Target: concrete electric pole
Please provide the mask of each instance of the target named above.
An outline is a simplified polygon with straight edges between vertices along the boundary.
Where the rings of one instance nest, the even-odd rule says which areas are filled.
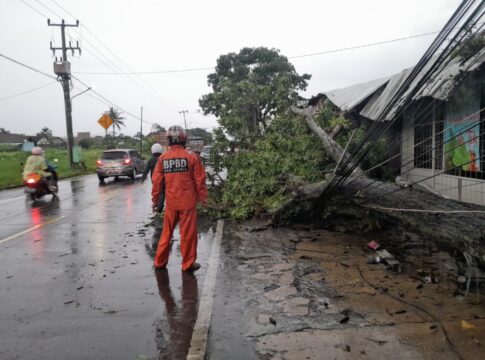
[[[75,47],[71,46],[71,42],[69,42],[69,46],[66,46],[65,27],[78,27],[80,22],[76,20],[76,24],[66,24],[64,20],[59,24],[50,23],[50,19],[48,19],[48,26],[55,26],[61,28],[62,47],[53,47],[51,41],[50,48],[55,56],[57,50],[62,51],[62,61],[54,61],[54,71],[62,85],[64,94],[65,110],[67,137],[67,144],[70,168],[73,166],[73,152],[72,152],[74,140],[72,122],[72,110],[69,84],[71,77],[70,64],[67,57],[67,51],[70,50],[73,56],[76,49],[81,54],[81,50],[77,41]]]
[[[188,110],[182,110],[184,111],[179,111],[179,113],[183,115],[184,123],[184,127],[187,132],[187,125],[186,121],[185,114],[188,113]]]

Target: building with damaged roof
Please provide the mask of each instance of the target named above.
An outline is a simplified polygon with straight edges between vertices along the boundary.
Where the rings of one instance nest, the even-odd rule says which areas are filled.
[[[485,118],[483,110],[485,106],[485,49],[482,48],[466,59],[458,55],[449,58],[429,77],[424,76],[437,63],[431,60],[412,81],[404,93],[399,91],[412,72],[413,68],[406,69],[392,76],[334,90],[326,91],[309,100],[309,105],[317,105],[329,100],[346,117],[359,124],[363,122],[389,122],[389,165],[405,184],[419,186],[447,198],[476,204],[485,205]],[[413,94],[412,89],[418,87],[420,91]]]

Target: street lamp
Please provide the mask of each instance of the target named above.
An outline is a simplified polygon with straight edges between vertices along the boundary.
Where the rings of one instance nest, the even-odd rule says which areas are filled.
[[[88,91],[92,90],[92,87],[88,87],[87,89],[71,97],[71,101],[76,97],[82,95],[82,94],[87,92]]]

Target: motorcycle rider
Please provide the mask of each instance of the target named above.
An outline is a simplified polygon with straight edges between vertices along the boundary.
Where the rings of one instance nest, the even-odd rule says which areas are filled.
[[[204,168],[198,157],[192,152],[185,149],[187,134],[181,126],[171,126],[167,132],[167,138],[170,146],[169,150],[160,156],[152,176],[153,187],[152,192],[152,203],[153,211],[158,211],[158,201],[163,182],[165,183],[166,195],[166,205],[163,228],[154,260],[154,269],[165,269],[168,262],[170,243],[176,225],[180,222],[180,246],[182,258],[182,271],[195,271],[201,267],[196,261],[197,255],[197,215],[196,206],[198,201],[205,205],[207,201],[206,177]]]
[[[150,173],[150,178],[152,178],[153,174],[159,158],[163,151],[163,147],[158,143],[156,143],[151,146],[151,151],[152,155],[147,164],[143,173],[142,178],[142,185],[147,177],[148,173]],[[161,213],[163,211],[165,199],[165,187],[163,183],[160,193],[157,209],[157,212]]]
[[[57,174],[52,166],[50,166],[43,156],[45,151],[40,147],[36,146],[32,148],[32,155],[28,157],[23,171],[23,179],[27,180],[30,174],[37,174],[41,179],[42,184],[45,186],[45,189],[48,193],[55,192],[56,188],[55,183],[57,180]]]
[[[146,179],[149,172],[151,178],[153,175],[154,170],[157,163],[158,159],[163,152],[163,147],[158,143],[156,143],[151,146],[151,151],[152,155],[147,164],[143,173],[142,178],[142,184]]]

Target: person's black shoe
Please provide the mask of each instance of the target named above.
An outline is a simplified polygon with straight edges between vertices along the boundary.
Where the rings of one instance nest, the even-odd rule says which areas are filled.
[[[199,263],[195,262],[187,269],[183,271],[185,271],[192,272],[197,270],[200,269],[201,265]]]

